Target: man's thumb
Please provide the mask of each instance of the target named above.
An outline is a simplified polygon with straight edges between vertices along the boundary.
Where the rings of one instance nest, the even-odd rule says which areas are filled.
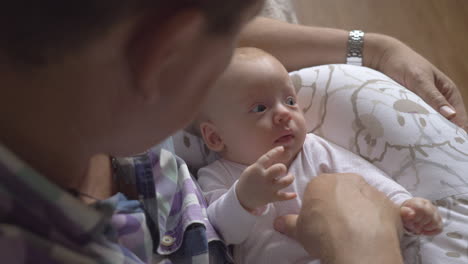
[[[297,223],[298,215],[294,214],[289,214],[291,215],[286,215],[278,217],[275,219],[274,226],[275,230],[295,240],[297,239],[296,233],[297,227]]]

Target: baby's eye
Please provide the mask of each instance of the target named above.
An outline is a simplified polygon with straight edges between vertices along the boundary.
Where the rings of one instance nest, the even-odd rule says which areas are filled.
[[[256,113],[265,111],[266,110],[266,106],[261,104],[257,104],[259,105],[254,106],[252,110],[251,111]]]
[[[296,102],[295,98],[290,96],[290,98],[289,96],[286,100],[286,104],[293,106],[297,103]]]

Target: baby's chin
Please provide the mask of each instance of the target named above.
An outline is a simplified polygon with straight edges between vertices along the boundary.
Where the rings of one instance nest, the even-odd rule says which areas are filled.
[[[292,162],[296,157],[299,152],[300,152],[301,148],[297,149],[293,149],[292,147],[285,147],[285,151],[284,155],[285,157],[283,161],[280,162],[284,164],[288,167],[288,169]]]
[[[295,159],[298,154],[302,150],[306,135],[305,133],[303,134],[296,134],[294,140],[294,141],[296,141],[289,145],[284,145],[286,156],[288,157],[286,161],[285,160],[285,165],[289,166],[291,162]]]

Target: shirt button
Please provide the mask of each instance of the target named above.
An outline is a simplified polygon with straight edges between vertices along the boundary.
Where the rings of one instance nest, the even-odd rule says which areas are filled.
[[[161,243],[164,246],[168,247],[173,245],[175,241],[175,238],[171,236],[167,235],[163,236]]]

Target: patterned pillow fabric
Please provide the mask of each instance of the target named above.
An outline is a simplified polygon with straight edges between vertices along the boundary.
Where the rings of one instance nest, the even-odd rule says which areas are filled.
[[[384,171],[394,180],[406,188],[415,196],[423,197],[433,201],[437,205],[444,219],[444,233],[434,237],[406,237],[403,242],[405,263],[468,263],[468,137],[466,132],[441,116],[420,98],[388,77],[369,68],[346,65],[323,65],[289,73],[298,92],[299,104],[304,110],[309,131],[321,136],[359,155]],[[185,131],[179,131],[174,138],[176,151],[194,170],[215,160],[217,156],[205,147],[201,139]]]

